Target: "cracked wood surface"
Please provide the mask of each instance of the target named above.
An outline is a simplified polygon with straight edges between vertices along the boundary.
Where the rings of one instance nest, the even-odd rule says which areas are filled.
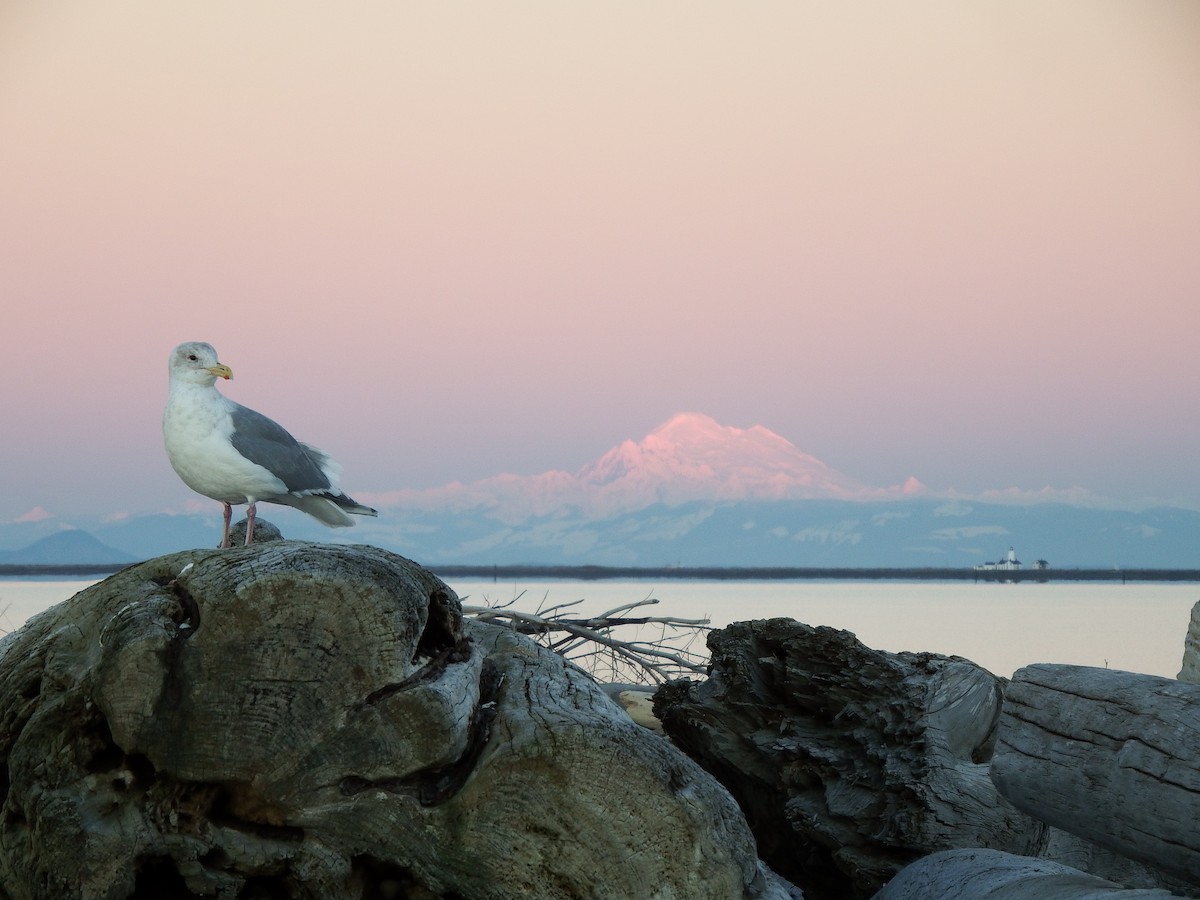
[[[1200,686],[1147,675],[1078,666],[1039,664],[1018,670],[1006,694],[990,777],[1008,801],[1032,816],[1127,856],[1153,865],[1200,885]]]
[[[1176,896],[1167,890],[1155,888],[1131,889],[1055,862],[984,849],[961,849],[933,854],[910,865],[877,894],[874,900],[1164,900]]]
[[[849,632],[778,619],[736,623],[708,637],[712,656],[710,679],[699,684],[677,683],[658,689],[654,706],[666,733],[734,792],[754,827],[763,859],[816,900],[868,898],[900,869],[927,852],[963,846],[986,846],[1021,852],[1036,850],[1046,829],[1003,800],[987,776],[987,761],[1002,699],[1001,680],[968,660],[926,653],[890,653],[866,647]]]
[[[374,548],[275,541],[236,550],[183,552],[132,566],[39,616],[0,646],[0,900],[194,896],[283,896],[329,900],[381,896],[502,898],[783,897],[783,888],[757,860],[753,837],[732,798],[683,753],[631,722],[584,673],[512,631],[463,620],[458,599],[440,580],[415,563]]]
[[[1184,641],[1184,648],[1181,669],[1177,677],[1181,681],[1191,683],[1200,683],[1200,601],[1193,605],[1190,613],[1188,629]]]

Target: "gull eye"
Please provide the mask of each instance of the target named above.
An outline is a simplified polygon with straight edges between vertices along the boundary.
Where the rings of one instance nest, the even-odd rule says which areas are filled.
[[[187,358],[191,361],[197,361],[198,359],[197,355],[193,354],[189,354]]]

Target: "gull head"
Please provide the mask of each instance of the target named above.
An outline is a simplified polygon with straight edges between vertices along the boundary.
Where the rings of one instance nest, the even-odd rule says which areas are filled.
[[[219,363],[215,349],[209,343],[199,342],[189,342],[178,345],[172,352],[169,362],[169,371],[171,379],[195,384],[208,385],[215,383],[216,378],[232,379],[233,373],[229,367]]]

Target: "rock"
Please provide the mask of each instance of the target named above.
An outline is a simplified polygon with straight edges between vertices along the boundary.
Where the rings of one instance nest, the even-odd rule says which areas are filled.
[[[1200,886],[1200,825],[1195,814],[1200,805],[1200,686],[1153,676],[1079,666],[1037,664],[1017,671],[1007,693],[990,775],[1001,793],[1013,804],[1034,817]]]
[[[191,896],[323,898],[402,897],[789,897],[787,888],[759,863],[746,821],[728,794],[680,751],[630,721],[585,674],[518,634],[463,619],[455,594],[426,569],[378,549],[275,541],[246,548],[178,553],[128,568],[30,621],[0,649],[0,892],[4,900]]]
[[[1002,699],[1002,681],[962,658],[912,653],[892,654],[867,648],[848,632],[778,619],[734,624],[710,635],[711,677],[703,683],[675,682],[658,690],[654,707],[667,735],[720,780],[739,801],[754,829],[763,860],[815,899],[869,897],[908,863],[932,851],[973,845],[1025,853],[1040,841],[1045,829],[1002,800],[988,777],[987,765]]]
[[[1192,607],[1187,633],[1185,637],[1181,671],[1178,675],[1178,680],[1190,683],[1200,683],[1200,600]]]
[[[875,896],[875,900],[1145,900],[1174,897],[1169,891],[1158,889],[1125,889],[1119,885],[1051,861],[1029,858],[988,849],[960,849],[932,854],[908,866]]]
[[[279,529],[272,523],[264,519],[256,517],[255,527],[252,544],[258,544],[283,540],[283,536]],[[239,547],[244,545],[247,528],[247,519],[244,518],[233,524],[230,530],[230,541],[231,547]]]

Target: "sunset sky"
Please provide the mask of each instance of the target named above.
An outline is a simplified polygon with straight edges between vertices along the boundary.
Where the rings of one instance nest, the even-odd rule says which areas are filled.
[[[0,522],[39,506],[61,517],[182,509],[192,498],[165,461],[160,430],[168,351],[182,340],[209,340],[236,375],[222,390],[331,452],[346,468],[343,487],[356,494],[582,466],[625,438],[638,439],[680,410],[699,410],[730,426],[763,425],[858,481],[886,487],[914,476],[934,490],[1081,488],[1123,502],[1200,503],[1200,5],[1192,0],[966,0],[957,3],[649,2],[187,2],[12,3],[0,7],[0,346],[7,384],[0,400]]]

